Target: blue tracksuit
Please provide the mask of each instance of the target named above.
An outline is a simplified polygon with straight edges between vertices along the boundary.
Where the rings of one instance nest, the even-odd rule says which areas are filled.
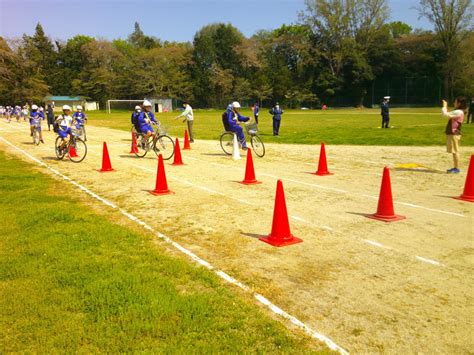
[[[245,138],[242,127],[240,127],[237,123],[237,121],[243,122],[247,122],[251,118],[240,115],[240,113],[236,113],[232,110],[228,110],[227,113],[227,122],[230,129],[230,131],[235,132],[242,146],[242,148],[246,148],[247,147]]]
[[[258,124],[259,111],[259,107],[258,104],[255,104],[254,109],[254,117],[257,124]]]
[[[84,112],[73,112],[75,113],[71,116],[76,120],[76,128],[79,129],[84,125],[84,120],[88,119]]]
[[[381,105],[382,124],[382,128],[389,128],[389,104],[387,101],[383,101]]]
[[[281,115],[285,112],[280,108],[273,107],[270,111],[270,114],[273,115],[273,134],[275,135],[279,135],[279,131],[281,122]]]
[[[38,122],[38,120],[43,120],[45,118],[43,113],[38,111],[33,111],[30,113],[30,117],[29,119],[30,125],[36,124],[35,123],[34,121]]]
[[[149,131],[153,133],[154,131],[150,124],[146,122],[147,118],[156,123],[158,123],[155,118],[153,113],[151,112],[140,112],[138,116],[138,122],[139,128],[141,133],[145,133],[149,132]]]

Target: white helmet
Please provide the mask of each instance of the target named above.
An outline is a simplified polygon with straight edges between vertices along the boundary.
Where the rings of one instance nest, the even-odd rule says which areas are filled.
[[[151,101],[150,103],[148,100],[144,100],[143,105],[145,107],[152,107]]]
[[[241,108],[241,106],[239,102],[235,101],[232,103],[232,107],[235,108]]]
[[[83,109],[81,105],[77,105],[77,110],[82,110]]]
[[[31,106],[32,111],[33,110],[37,110],[38,108],[38,106],[34,104]]]
[[[135,105],[135,110],[138,110],[136,111],[141,110],[141,107],[137,105],[136,107]]]
[[[70,106],[68,105],[63,105],[62,108],[63,111],[69,110],[70,112],[72,110]]]

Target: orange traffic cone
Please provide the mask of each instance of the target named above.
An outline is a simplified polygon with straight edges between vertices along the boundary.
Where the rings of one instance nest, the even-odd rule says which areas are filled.
[[[462,201],[474,202],[474,155],[471,155],[470,163],[469,165],[468,172],[465,183],[464,190],[462,195],[458,197],[454,197],[457,199],[464,200]]]
[[[406,217],[395,214],[394,209],[392,195],[390,175],[389,168],[385,166],[383,173],[381,188],[379,196],[378,207],[376,213],[366,217],[387,222],[392,222],[401,220],[406,219]]]
[[[156,181],[155,188],[154,190],[149,190],[148,192],[154,195],[157,195],[172,194],[173,192],[169,190],[167,182],[166,175],[164,167],[163,158],[161,154],[159,156]]]
[[[247,153],[246,168],[244,180],[240,182],[240,183],[248,185],[253,184],[261,184],[261,182],[257,181],[256,178],[255,174],[251,149],[247,149]]]
[[[290,229],[289,222],[284,193],[282,181],[278,179],[276,194],[272,227],[272,230],[270,235],[266,237],[258,238],[262,241],[274,246],[278,247],[290,245],[302,242],[304,241],[292,235]]]
[[[138,153],[137,143],[135,135],[135,132],[132,131],[132,138],[131,149],[130,154],[133,154]]]
[[[72,157],[78,157],[77,153],[74,146],[72,145],[70,145],[69,148],[69,156]]]
[[[181,154],[179,142],[178,138],[176,138],[175,151],[174,156],[174,160],[172,165],[184,165]]]
[[[191,148],[189,139],[188,132],[189,131],[185,130],[184,137],[184,143],[183,150],[190,150]]]
[[[333,174],[329,172],[327,165],[327,161],[326,157],[325,146],[323,142],[321,144],[319,160],[318,169],[315,173],[312,173],[312,174],[320,176],[330,175],[334,175]]]
[[[114,170],[111,165],[110,159],[106,142],[103,142],[103,151],[102,162],[102,166],[100,170],[97,171],[101,172],[110,172],[114,171]]]

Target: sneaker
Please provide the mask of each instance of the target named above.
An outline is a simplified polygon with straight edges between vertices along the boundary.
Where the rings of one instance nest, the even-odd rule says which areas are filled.
[[[453,169],[448,169],[447,172],[449,174],[456,174],[460,173],[460,170],[457,168],[451,168]]]
[[[40,142],[44,144],[45,143],[43,139],[41,139]]]

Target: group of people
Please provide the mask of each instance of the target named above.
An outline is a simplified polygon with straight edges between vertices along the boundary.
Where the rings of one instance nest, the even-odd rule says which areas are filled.
[[[29,110],[27,105],[26,105],[22,107],[18,105],[14,106],[0,106],[0,115],[2,118],[6,118],[8,122],[11,122],[12,118],[16,118],[17,123],[23,119],[25,121],[28,119],[29,115]],[[38,108],[42,111],[44,111],[42,107]]]

